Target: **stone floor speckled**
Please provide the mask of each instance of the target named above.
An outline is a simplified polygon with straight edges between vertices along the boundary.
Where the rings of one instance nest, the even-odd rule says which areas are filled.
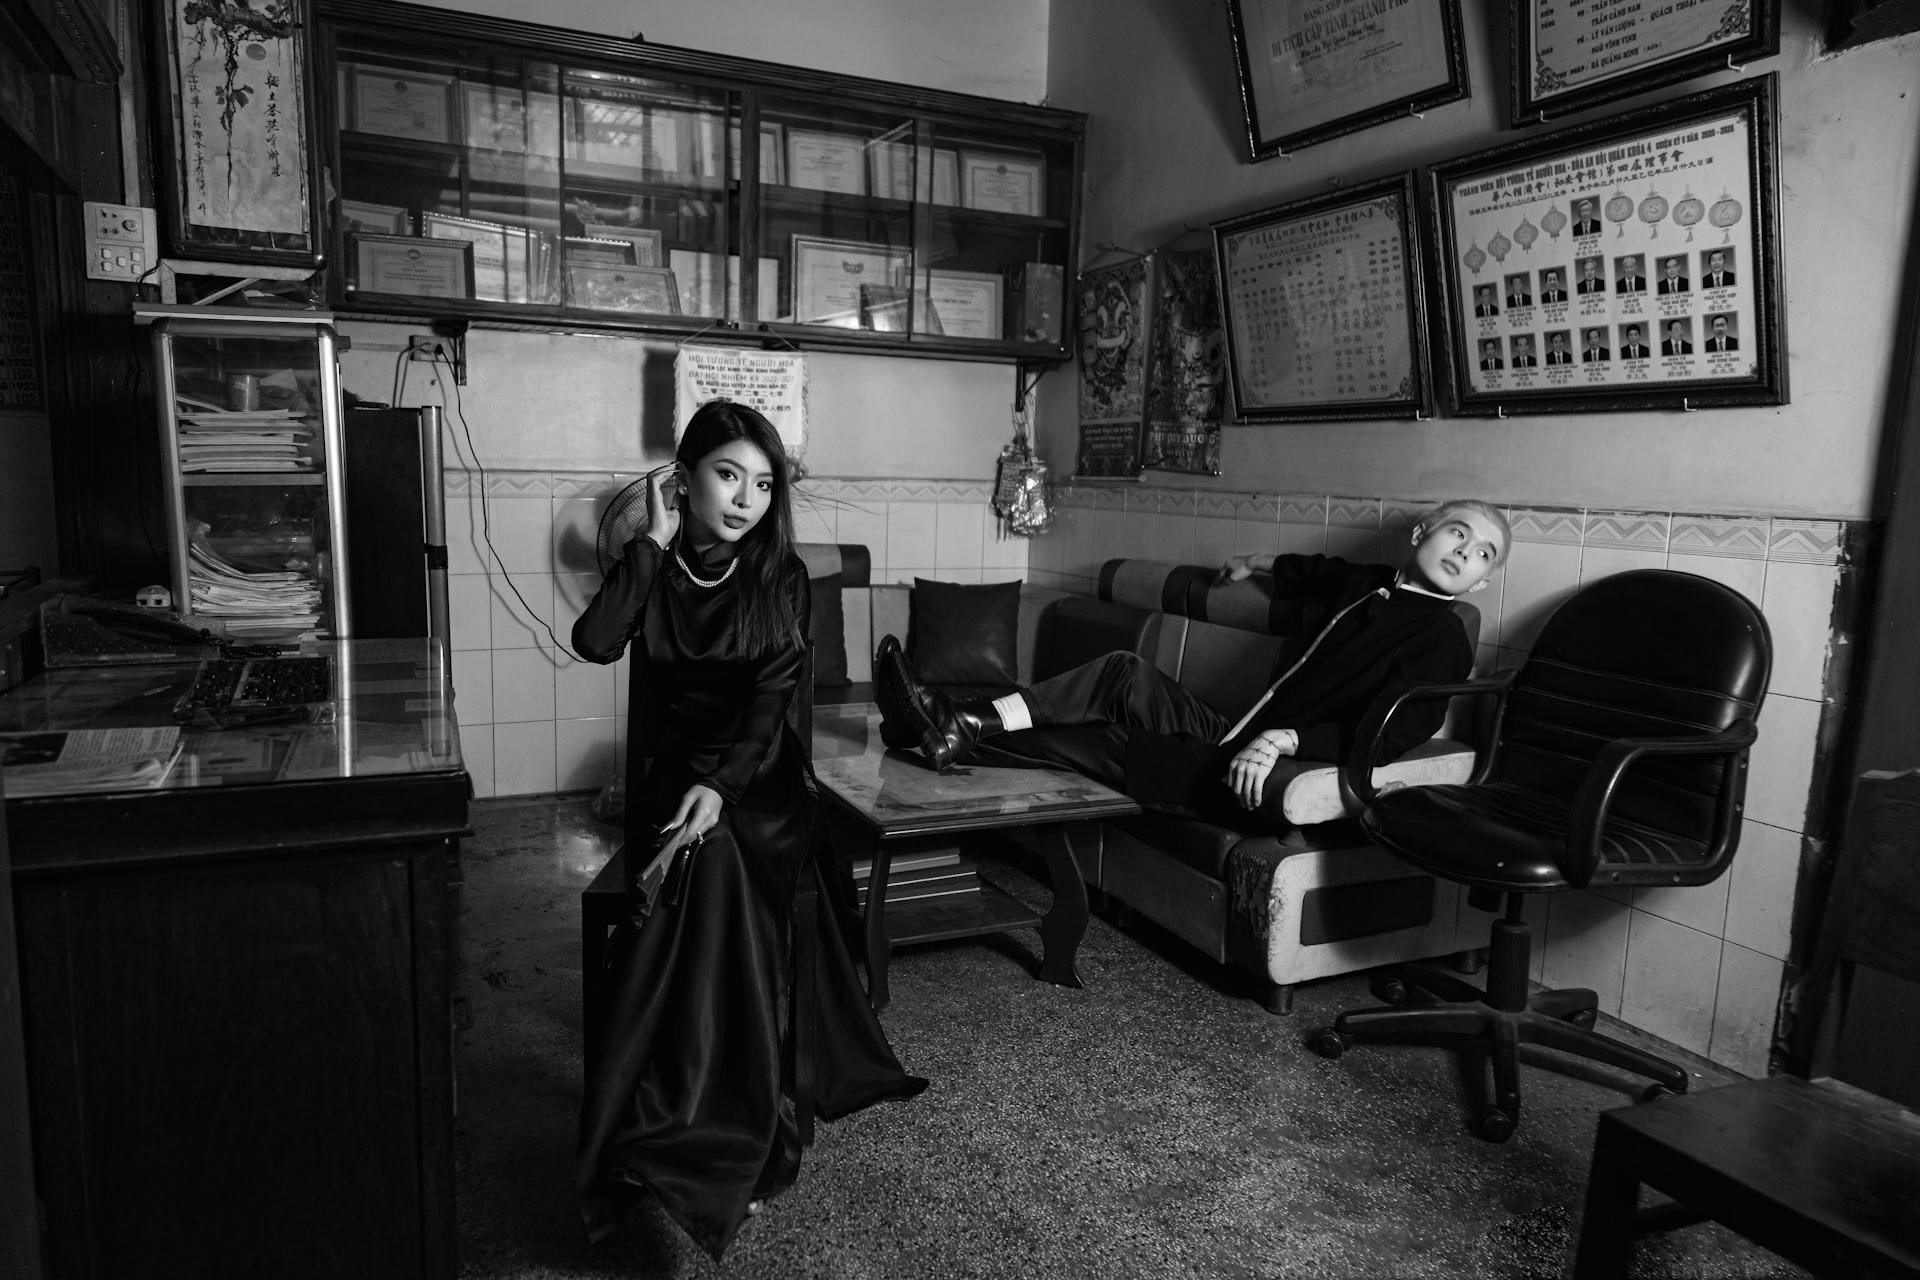
[[[1424,1047],[1360,1046],[1335,1062],[1314,1055],[1303,1040],[1342,1008],[1372,1003],[1360,975],[1302,986],[1291,1018],[1269,1016],[1252,998],[1254,985],[1147,928],[1125,933],[1096,917],[1080,952],[1081,991],[1034,981],[1038,939],[1030,932],[896,952],[886,1027],[904,1065],[932,1081],[927,1094],[822,1125],[795,1187],[745,1226],[719,1268],[653,1208],[644,1206],[623,1234],[597,1247],[585,1243],[569,1187],[580,1072],[578,894],[617,842],[617,833],[592,821],[581,798],[477,802],[461,861],[455,990],[466,1024],[458,1037],[457,1185],[462,1276],[546,1280],[592,1277],[739,1277],[906,1280],[976,1277],[1312,1277],[1559,1277],[1570,1256],[1597,1112],[1633,1101],[1630,1077],[1540,1051],[1523,1070],[1524,1118],[1512,1141],[1493,1146],[1466,1133],[1468,1075],[1456,1055]],[[1805,1274],[1720,1228],[1702,1225],[1642,1243],[1635,1277],[1797,1277]],[[1015,894],[1043,903],[1047,890],[1012,863],[994,866],[992,876]],[[1731,1077],[1677,1054],[1700,1073],[1699,1088]]]

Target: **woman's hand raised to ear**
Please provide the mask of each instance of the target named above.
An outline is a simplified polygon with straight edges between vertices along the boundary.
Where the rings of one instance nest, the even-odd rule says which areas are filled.
[[[647,493],[647,520],[646,533],[663,551],[678,531],[680,522],[680,499],[686,489],[678,462],[657,469],[649,475]]]

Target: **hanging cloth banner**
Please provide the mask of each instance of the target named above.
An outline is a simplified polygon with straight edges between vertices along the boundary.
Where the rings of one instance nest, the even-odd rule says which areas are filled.
[[[721,398],[753,408],[765,416],[777,430],[791,458],[802,458],[807,440],[807,369],[804,355],[793,352],[771,352],[742,348],[686,344],[680,347],[675,363],[675,442],[694,410],[709,400]]]

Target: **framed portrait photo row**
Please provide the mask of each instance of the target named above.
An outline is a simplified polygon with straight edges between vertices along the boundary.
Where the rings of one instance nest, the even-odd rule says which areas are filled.
[[[1405,0],[1389,6],[1374,0],[1324,0],[1310,5],[1288,0],[1226,0],[1250,160],[1259,161],[1468,97],[1469,83],[1459,0]]]
[[[1780,0],[1666,0],[1645,5],[1635,0],[1509,0],[1509,31],[1511,48],[1510,123],[1516,126],[1541,123],[1711,72],[1779,53]]]
[[[1576,128],[1432,165],[1427,175],[1450,413],[1469,415],[1781,404],[1788,398],[1778,218],[1777,85],[1770,73]]]
[[[1427,313],[1415,175],[1410,171],[1329,194],[1248,213],[1213,224],[1214,255],[1235,422],[1266,422],[1417,417],[1431,415]]]

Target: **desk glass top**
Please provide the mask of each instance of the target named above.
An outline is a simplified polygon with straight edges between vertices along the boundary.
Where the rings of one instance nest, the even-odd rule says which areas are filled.
[[[815,707],[813,735],[814,767],[822,786],[887,838],[1095,818],[1139,812],[1139,806],[1127,796],[1069,770],[995,768],[961,764],[940,775],[929,768],[917,751],[888,751],[879,738],[879,710],[870,703]]]
[[[158,781],[110,780],[73,789],[86,794],[131,790],[154,791],[339,779],[365,776],[458,773],[462,767],[444,643],[425,639],[308,642],[297,651],[303,655],[325,654],[334,658],[332,711],[319,722],[278,723],[223,730],[179,728],[180,756]],[[53,668],[0,697],[0,733],[172,729],[174,704],[194,681],[196,662]],[[9,798],[25,798],[8,779]]]

